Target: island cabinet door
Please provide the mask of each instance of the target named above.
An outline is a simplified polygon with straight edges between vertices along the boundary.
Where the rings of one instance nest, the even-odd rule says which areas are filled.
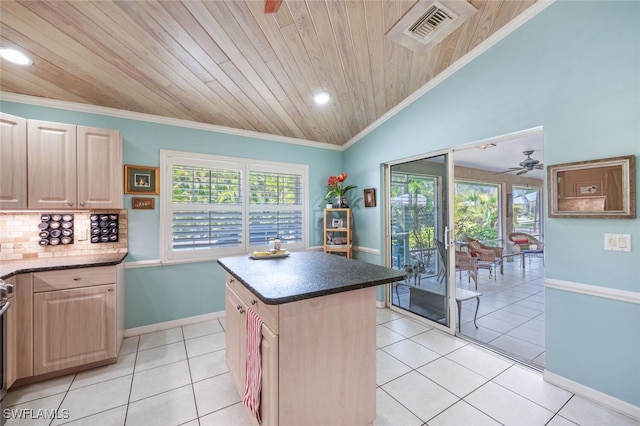
[[[226,361],[239,394],[242,396],[244,392],[246,337],[245,323],[246,311],[246,305],[234,291],[227,285],[226,290],[225,312],[226,330]]]
[[[276,426],[279,424],[278,419],[279,409],[278,405],[279,401],[278,388],[278,366],[279,362],[278,345],[278,337],[273,331],[263,324],[262,329],[261,354],[262,382],[260,410],[261,414],[262,426]]]

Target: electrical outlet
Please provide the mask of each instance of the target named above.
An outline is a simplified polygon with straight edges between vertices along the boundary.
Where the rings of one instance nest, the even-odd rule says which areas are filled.
[[[78,227],[80,228],[76,231],[78,232],[77,239],[79,241],[83,241],[87,240],[87,228],[85,227]]]

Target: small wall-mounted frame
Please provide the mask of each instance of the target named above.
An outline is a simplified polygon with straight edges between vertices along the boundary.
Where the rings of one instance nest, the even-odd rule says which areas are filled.
[[[153,210],[155,207],[154,198],[140,197],[132,197],[132,209],[146,209]]]
[[[127,194],[150,195],[159,195],[159,167],[154,167],[126,165],[124,166],[125,178],[125,186],[124,193]]]
[[[332,221],[332,228],[343,228],[344,226],[344,219],[342,218],[333,218]]]
[[[364,206],[367,207],[375,207],[376,203],[375,188],[366,188],[368,189],[364,189]]]
[[[547,166],[547,174],[549,205],[549,217],[592,218],[636,218],[635,177],[635,155],[561,164]]]

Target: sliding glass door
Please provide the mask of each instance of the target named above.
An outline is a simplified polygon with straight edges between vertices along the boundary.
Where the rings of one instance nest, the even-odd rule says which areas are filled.
[[[387,165],[386,169],[387,191],[387,261],[389,266],[407,271],[407,279],[391,285],[388,297],[392,307],[413,313],[433,322],[436,327],[449,329],[454,332],[452,325],[453,319],[452,302],[450,281],[451,249],[452,244],[450,231],[453,172],[450,152],[440,155]]]

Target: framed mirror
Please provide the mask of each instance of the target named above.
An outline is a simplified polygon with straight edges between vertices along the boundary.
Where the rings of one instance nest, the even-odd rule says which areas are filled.
[[[594,218],[636,218],[635,191],[635,155],[595,160],[561,164],[547,166],[547,176],[549,203],[549,217]]]

